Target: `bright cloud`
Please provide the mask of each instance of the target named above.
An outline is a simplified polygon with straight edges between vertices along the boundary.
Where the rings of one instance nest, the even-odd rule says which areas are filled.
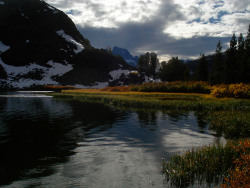
[[[176,38],[188,38],[196,36],[203,36],[226,37],[231,35],[235,32],[246,32],[246,29],[249,23],[250,13],[250,5],[249,0],[187,0],[124,0],[120,0],[118,1],[110,0],[45,0],[50,4],[55,6],[67,13],[72,20],[78,25],[82,27],[114,28],[118,28],[123,24],[134,22],[141,23],[151,21],[153,18],[156,22],[164,16],[165,18],[165,22],[161,21],[160,30],[164,24],[165,27],[162,32]],[[168,10],[167,7],[171,7],[171,9],[176,9],[175,12],[179,12],[183,16],[182,20],[172,18],[173,14],[173,10]],[[162,7],[166,8],[165,13]]]
[[[236,33],[247,32],[246,27],[249,23],[250,13],[250,6],[248,0],[235,1],[237,0],[228,1],[216,0],[188,0],[190,1],[182,0],[174,0],[174,3],[180,5],[180,11],[184,14],[185,20],[175,22],[165,28],[164,33],[169,34],[176,38],[187,38],[200,36],[221,37],[227,37],[232,36],[232,33]]]
[[[84,27],[86,25],[95,27],[116,28],[119,26],[117,25],[127,22],[143,22],[153,16],[158,9],[160,4],[160,0],[124,0],[120,1],[108,0],[79,0],[71,1],[71,3],[67,0],[56,0],[58,1],[51,0],[47,0],[48,3],[57,7],[66,12],[69,16],[75,23]]]

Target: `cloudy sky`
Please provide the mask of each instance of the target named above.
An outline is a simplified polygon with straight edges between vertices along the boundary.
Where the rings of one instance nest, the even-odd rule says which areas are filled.
[[[190,58],[199,56],[202,53],[209,54],[214,52],[218,41],[221,40],[225,50],[234,32],[238,37],[241,32],[245,38],[250,22],[250,4],[249,0],[44,0],[48,3],[63,11],[72,19],[83,36],[89,39],[92,45],[97,48],[103,48],[117,46],[128,49],[134,55],[139,55],[148,51],[156,52],[161,60],[166,60],[174,56],[181,58]]]

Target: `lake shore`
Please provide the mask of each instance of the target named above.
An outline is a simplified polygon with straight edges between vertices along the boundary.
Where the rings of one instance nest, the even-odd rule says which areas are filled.
[[[221,145],[207,146],[201,149],[193,148],[193,149],[182,154],[175,155],[168,161],[163,161],[163,174],[167,176],[165,178],[177,186],[184,185],[188,185],[193,182],[195,177],[203,177],[202,181],[208,181],[209,184],[213,183],[217,184],[219,183],[230,184],[230,180],[233,180],[233,175],[229,173],[229,169],[234,170],[233,160],[243,160],[241,157],[242,153],[235,151],[234,152],[233,158],[231,153],[228,154],[225,152],[233,150],[240,142],[249,143],[250,111],[250,99],[221,98],[217,98],[209,94],[185,93],[171,93],[155,92],[113,91],[97,89],[80,89],[78,90],[66,90],[59,93],[50,93],[49,95],[53,96],[56,98],[61,98],[73,100],[97,102],[120,107],[151,109],[182,110],[193,110],[199,112],[206,120],[210,125],[209,129],[215,131],[216,135],[221,135],[227,139],[227,145],[225,146]],[[223,171],[215,171],[212,173],[207,173],[203,170],[196,173],[192,171],[193,174],[191,179],[189,173],[184,176],[182,172],[191,170],[189,166],[183,165],[183,161],[189,160],[193,162],[189,163],[194,165],[197,157],[190,158],[188,154],[192,152],[192,156],[199,156],[202,150],[203,155],[208,161],[218,161],[218,165],[216,162],[212,163],[214,167],[219,166],[223,168]],[[224,153],[231,161],[224,162],[211,155],[215,150]],[[199,163],[199,169],[206,169],[207,163]],[[244,160],[244,164],[247,167],[249,161]],[[244,147],[245,150],[249,151],[249,147]],[[232,146],[232,140],[237,143]],[[201,161],[207,160],[203,158],[199,160]],[[173,170],[173,166],[175,166],[174,173]],[[243,142],[239,140],[244,139]],[[194,171],[196,171],[193,165]],[[180,184],[181,181],[184,184]]]

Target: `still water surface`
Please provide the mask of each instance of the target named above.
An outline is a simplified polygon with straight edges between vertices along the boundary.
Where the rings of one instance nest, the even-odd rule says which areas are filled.
[[[167,158],[177,152],[181,152],[194,146],[199,146],[214,142],[217,138],[208,131],[207,126],[199,112],[148,111],[136,109],[121,110],[100,104],[84,102],[56,100],[38,93],[0,93],[0,187],[86,187],[90,188],[107,187],[114,188],[121,187],[125,188],[134,187],[169,187],[161,173],[161,158]]]

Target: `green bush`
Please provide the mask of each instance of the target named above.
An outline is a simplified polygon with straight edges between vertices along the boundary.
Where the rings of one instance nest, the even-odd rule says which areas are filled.
[[[186,93],[203,93],[207,94],[211,91],[210,87],[207,82],[200,82],[202,81],[196,82],[190,82],[174,81],[176,82],[171,82],[163,83],[165,82],[155,83],[146,83],[141,85],[135,86],[131,88],[131,91],[150,92],[167,92]]]

